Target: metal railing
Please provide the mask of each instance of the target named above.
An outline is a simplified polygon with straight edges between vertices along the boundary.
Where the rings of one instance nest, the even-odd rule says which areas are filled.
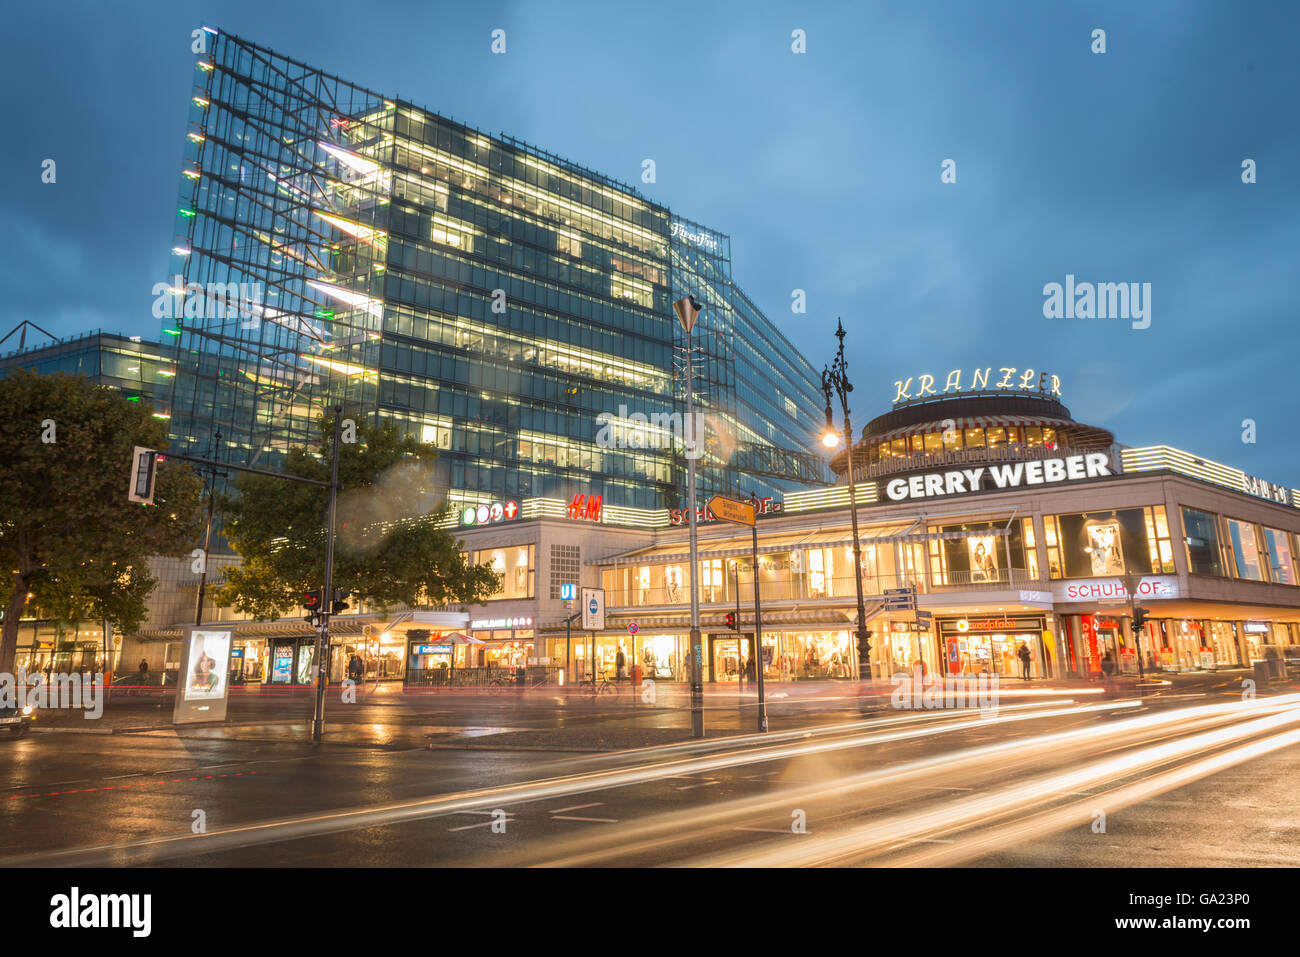
[[[878,462],[856,465],[866,469],[866,478],[945,465],[994,464],[1010,461],[1039,460],[1081,454],[1098,449],[1086,450],[1063,446],[1052,448],[1040,445],[1028,445],[1024,443],[1005,443],[994,446],[981,448],[914,452],[883,457]]]

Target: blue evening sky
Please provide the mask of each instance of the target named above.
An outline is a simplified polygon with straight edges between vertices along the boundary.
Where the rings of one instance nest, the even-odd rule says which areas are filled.
[[[317,2],[7,3],[0,15],[0,66],[7,135],[2,157],[0,286],[6,306],[0,335],[27,318],[62,336],[97,328],[158,337],[149,290],[166,275],[193,63],[189,34],[202,21],[392,96],[401,96],[492,133],[503,131],[629,183],[682,214],[731,236],[733,275],[818,369],[832,357],[836,316],[846,324],[857,425],[889,407],[895,379],[992,365],[1055,372],[1075,417],[1110,428],[1127,445],[1170,444],[1297,488],[1297,266],[1300,250],[1299,4],[1254,2],[973,3],[551,2]],[[1044,319],[1042,287],[1069,274],[1079,281],[1151,283],[1151,325],[1139,331],[1122,319]],[[57,161],[57,183],[40,183],[41,161]],[[491,53],[491,31],[506,30],[507,54]],[[791,313],[794,289],[807,290],[807,314]],[[657,183],[639,182],[646,157],[656,160]],[[1258,183],[1242,184],[1245,158],[1256,161]],[[806,31],[806,54],[790,51],[794,29]],[[956,183],[941,183],[941,163],[956,161]],[[1257,442],[1242,443],[1242,421],[1256,422]],[[1097,27],[1106,31],[1106,53],[1090,52]]]

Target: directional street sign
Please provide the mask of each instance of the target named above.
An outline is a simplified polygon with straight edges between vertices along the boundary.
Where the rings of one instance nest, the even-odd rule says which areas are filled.
[[[885,608],[888,611],[905,611],[916,610],[916,598],[915,587],[896,589],[887,589],[883,592]]]
[[[917,611],[916,616],[917,624],[922,627],[930,627],[932,624],[932,614],[929,612],[921,611]]]
[[[708,502],[708,508],[716,518],[722,521],[753,527],[756,521],[754,505],[750,502],[740,502],[714,495]]]

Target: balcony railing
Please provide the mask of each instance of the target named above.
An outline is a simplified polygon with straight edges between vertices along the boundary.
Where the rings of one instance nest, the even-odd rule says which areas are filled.
[[[890,474],[951,465],[956,466],[1056,458],[1094,451],[1061,446],[1050,448],[1040,445],[1027,445],[1023,443],[1004,443],[992,447],[922,452],[912,452],[884,457],[879,461],[866,465],[865,477],[876,477]],[[860,463],[863,453],[858,452],[856,468],[862,468]]]

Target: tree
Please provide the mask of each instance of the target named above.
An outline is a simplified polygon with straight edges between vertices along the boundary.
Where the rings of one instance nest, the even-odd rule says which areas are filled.
[[[194,547],[202,520],[198,479],[185,464],[173,461],[159,468],[153,506],[127,500],[134,446],[166,450],[166,427],[146,403],[132,402],[115,390],[66,374],[43,375],[15,369],[0,381],[0,548],[0,570],[9,577],[8,601],[0,634],[0,671],[14,672],[19,620],[29,602],[63,621],[106,620],[127,631],[136,627],[145,616],[145,602],[155,584],[145,562],[150,556],[180,556]]]
[[[392,424],[371,425],[356,417],[340,443],[338,523],[332,583],[383,611],[396,604],[411,606],[478,603],[496,592],[500,579],[488,565],[470,566],[458,541],[439,526],[447,512],[436,470],[437,448],[400,433]],[[235,482],[235,496],[221,496],[220,507],[225,517],[224,535],[242,562],[226,572],[226,582],[216,593],[216,601],[262,619],[275,619],[299,603],[304,590],[320,587],[324,579],[328,488],[243,472]],[[329,482],[334,415],[328,413],[319,420],[320,435],[315,449],[293,446],[282,461],[284,474]]]

